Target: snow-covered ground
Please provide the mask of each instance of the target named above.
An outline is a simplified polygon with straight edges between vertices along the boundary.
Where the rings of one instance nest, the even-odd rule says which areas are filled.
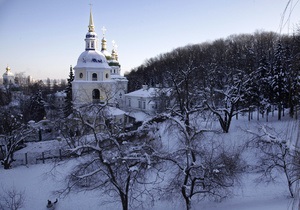
[[[58,196],[53,194],[54,191],[62,188],[63,184],[62,180],[76,160],[67,162],[63,161],[58,163],[54,169],[54,163],[40,164],[14,167],[9,170],[0,169],[0,192],[4,189],[9,189],[13,187],[21,191],[25,191],[25,201],[24,210],[39,210],[46,209],[47,199],[54,201]],[[259,175],[252,173],[247,173],[242,177],[240,185],[235,188],[234,196],[222,202],[207,201],[194,202],[193,210],[220,210],[283,210],[292,209],[292,200],[288,198],[288,190],[285,179],[279,177],[278,182],[267,184],[263,183],[257,184],[254,180]],[[116,210],[121,209],[120,202],[111,203],[107,203],[108,198],[96,191],[94,192],[86,192],[72,193],[67,197],[60,198],[56,208],[58,210],[83,210],[87,209]],[[254,130],[259,125],[267,124],[263,121],[258,121],[254,120],[249,123],[246,119],[234,120],[229,134],[223,136],[224,141],[230,139],[234,141],[241,141],[245,140],[245,130]],[[286,137],[296,135],[299,126],[293,121],[288,120],[279,122],[274,118],[273,122],[268,123],[268,126],[273,127],[279,133],[284,131],[288,134],[284,134]],[[149,209],[155,210],[178,210],[185,209],[183,200],[157,201],[154,206]],[[42,151],[47,150],[52,147],[60,147],[56,140],[44,142],[28,144],[30,145],[17,153],[21,154],[27,151]]]
[[[54,201],[57,197],[52,193],[56,190],[62,188],[61,178],[68,170],[69,165],[63,164],[53,169],[53,164],[40,164],[38,165],[22,166],[14,168],[10,170],[0,170],[0,184],[2,188],[7,189],[14,187],[18,190],[25,192],[25,205],[23,209],[36,210],[46,209],[47,199]],[[280,180],[276,183],[268,184],[256,184],[254,181],[255,175],[244,175],[242,186],[235,190],[235,196],[219,203],[211,201],[204,201],[195,204],[193,209],[214,210],[272,210],[279,210],[292,209],[291,204],[292,200],[287,198],[288,192],[284,180]],[[103,204],[105,198],[97,192],[82,192],[78,193],[71,193],[68,197],[60,198],[56,210],[83,210],[87,209],[92,210],[97,209],[106,210],[116,210],[121,208],[119,203]],[[151,209],[156,210],[179,210],[184,209],[184,203],[179,201],[161,202],[157,202],[156,205]],[[51,175],[55,174],[55,178]]]

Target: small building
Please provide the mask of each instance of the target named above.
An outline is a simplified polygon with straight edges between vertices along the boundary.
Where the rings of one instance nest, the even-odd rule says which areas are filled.
[[[142,111],[146,113],[151,114],[155,112],[157,110],[158,106],[158,102],[157,98],[160,90],[159,88],[152,88],[154,87],[149,88],[148,85],[143,85],[141,89],[125,94],[126,110],[129,111]]]
[[[64,108],[65,104],[65,101],[66,95],[65,91],[56,91],[58,92],[54,93],[54,106],[59,109],[60,109]]]

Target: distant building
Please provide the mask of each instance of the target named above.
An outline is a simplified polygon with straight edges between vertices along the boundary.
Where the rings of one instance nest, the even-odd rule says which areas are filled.
[[[6,67],[6,71],[3,75],[3,85],[6,85],[15,84],[15,79],[14,75],[11,71],[10,67],[8,66]]]
[[[55,108],[60,109],[64,108],[65,104],[65,101],[66,95],[65,91],[56,91],[58,92],[54,93],[54,104]]]
[[[106,47],[105,30],[103,27],[103,37],[101,45],[102,45],[101,51],[98,50],[98,37],[96,33],[93,20],[92,11],[90,11],[90,16],[87,34],[85,40],[85,51],[80,55],[74,68],[74,79],[72,83],[72,96],[75,106],[79,106],[88,103],[108,103],[108,105],[122,108],[124,106],[125,96],[127,92],[127,87],[128,81],[125,77],[120,75],[120,66],[116,49],[113,49],[112,54],[108,53]]]

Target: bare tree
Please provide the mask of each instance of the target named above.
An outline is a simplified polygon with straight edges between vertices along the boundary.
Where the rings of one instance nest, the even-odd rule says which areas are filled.
[[[255,146],[259,149],[260,153],[258,164],[258,169],[262,174],[258,181],[263,181],[265,180],[269,182],[275,180],[276,176],[276,172],[283,173],[286,179],[290,195],[293,198],[295,195],[294,186],[300,179],[300,152],[296,147],[292,148],[290,147],[292,140],[286,138],[281,138],[279,133],[277,133],[272,129],[262,125],[260,133],[255,133],[251,132],[255,135]]]
[[[9,189],[2,189],[2,193],[0,195],[0,210],[8,210],[6,209],[12,210],[16,210],[20,209],[24,207],[25,198],[24,193],[25,195],[25,191],[17,191],[14,186],[13,188]]]

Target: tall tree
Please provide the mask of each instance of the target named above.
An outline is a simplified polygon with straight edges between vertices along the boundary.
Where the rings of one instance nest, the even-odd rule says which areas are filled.
[[[74,80],[74,76],[72,66],[70,66],[69,78],[67,80],[67,85],[65,90],[66,94],[64,110],[64,115],[65,117],[69,116],[72,112],[73,107],[72,98],[72,81]]]
[[[287,70],[285,64],[285,56],[283,47],[281,42],[279,41],[277,45],[276,51],[274,57],[275,55],[275,61],[272,70],[271,81],[270,79],[271,86],[273,93],[273,102],[278,108],[278,120],[281,120],[284,103],[287,98],[286,99],[287,93],[287,86],[288,82],[287,81],[288,79],[286,73],[287,75]]]

